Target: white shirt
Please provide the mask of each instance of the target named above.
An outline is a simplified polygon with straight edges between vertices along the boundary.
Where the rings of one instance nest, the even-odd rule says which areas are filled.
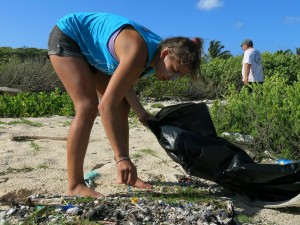
[[[264,81],[263,77],[262,60],[261,55],[259,51],[253,48],[248,48],[250,49],[245,50],[243,60],[243,65],[242,70],[243,80],[242,78],[243,82],[245,77],[244,71],[244,67],[245,63],[251,64],[250,67],[250,72],[248,78],[248,82],[262,82]]]

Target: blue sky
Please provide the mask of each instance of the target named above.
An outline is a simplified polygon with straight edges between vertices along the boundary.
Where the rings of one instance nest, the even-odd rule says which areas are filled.
[[[1,17],[0,24],[0,46],[16,48],[23,47],[32,47],[46,49],[48,36],[51,29],[58,19],[71,12],[109,12],[119,14],[127,17],[143,25],[159,35],[163,38],[175,36],[201,37],[205,40],[204,49],[206,50],[211,40],[215,40],[220,41],[225,46],[225,50],[229,50],[234,55],[238,55],[243,54],[239,44],[246,38],[251,38],[254,43],[254,47],[263,52],[267,51],[272,53],[278,50],[282,50],[291,49],[294,53],[296,47],[300,48],[300,0],[294,0],[175,0],[152,0],[150,1],[140,0],[49,0],[45,1],[41,0],[10,0],[1,2],[0,13]]]

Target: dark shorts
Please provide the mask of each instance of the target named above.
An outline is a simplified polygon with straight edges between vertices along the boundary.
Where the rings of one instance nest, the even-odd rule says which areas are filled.
[[[263,84],[263,82],[248,82],[248,84],[246,85],[244,85],[248,90],[249,93],[252,93],[253,89],[252,90],[253,86],[252,88],[253,84]]]
[[[52,30],[49,36],[48,43],[48,55],[54,55],[71,57],[82,58],[87,62],[90,68],[93,73],[97,73],[97,69],[89,64],[81,52],[79,45],[72,39],[66,35],[55,25]]]
[[[52,30],[49,36],[48,43],[48,55],[68,56],[76,57],[80,58],[84,58],[83,54],[81,52],[80,48],[76,42],[72,39],[66,35],[55,25]]]

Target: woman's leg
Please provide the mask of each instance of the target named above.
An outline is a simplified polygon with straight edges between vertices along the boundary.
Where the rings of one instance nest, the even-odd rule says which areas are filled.
[[[124,141],[125,139],[127,141],[126,145],[126,149],[128,156],[129,154],[129,128],[128,119],[130,108],[130,107],[126,100],[125,99],[120,103],[119,110],[120,123],[120,128],[124,137]],[[99,72],[93,76],[94,78],[94,82],[96,86],[97,91],[100,98],[104,93],[109,81],[110,77],[110,76],[107,75]],[[140,188],[152,188],[152,185],[148,184],[144,182],[140,179],[138,177],[137,181],[134,186]],[[118,178],[117,181],[118,183]]]
[[[81,58],[67,57],[60,57],[55,55],[51,55],[50,58],[52,64],[57,74],[67,91],[73,101],[76,113],[69,130],[67,142],[67,158],[68,180],[68,186],[67,195],[75,195],[97,197],[101,195],[101,194],[86,186],[84,181],[83,166],[85,156],[90,136],[90,134],[93,124],[98,112],[97,106],[98,104],[98,100],[95,86],[93,82],[92,73],[90,70],[89,66],[85,60]]]

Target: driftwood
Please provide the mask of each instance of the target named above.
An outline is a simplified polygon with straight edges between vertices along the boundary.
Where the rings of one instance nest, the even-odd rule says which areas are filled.
[[[11,141],[19,141],[17,142],[32,140],[37,140],[44,139],[55,140],[66,141],[67,139],[67,137],[61,137],[45,136],[38,136],[28,135],[24,135],[18,136],[20,135],[15,135],[11,137]]]
[[[2,94],[6,93],[12,95],[16,95],[21,92],[24,92],[20,89],[11,88],[5,87],[0,87],[0,94]]]
[[[32,198],[29,197],[25,198],[14,198],[0,199],[1,204],[4,205],[23,205],[32,206],[37,205],[52,206],[63,205],[64,199],[62,198],[52,198],[48,199],[42,198]]]
[[[58,206],[56,205],[62,205],[63,203],[63,199],[61,198],[55,198],[45,199],[40,198],[36,199],[31,199],[29,200],[31,204],[38,205],[47,205],[49,206],[54,205]]]
[[[33,206],[37,205],[50,206],[62,206],[67,204],[65,203],[69,200],[74,200],[80,197],[78,196],[63,196],[50,198],[40,197],[34,197],[28,196],[30,197],[13,198],[8,196],[5,196],[0,198],[0,205],[22,205]]]

